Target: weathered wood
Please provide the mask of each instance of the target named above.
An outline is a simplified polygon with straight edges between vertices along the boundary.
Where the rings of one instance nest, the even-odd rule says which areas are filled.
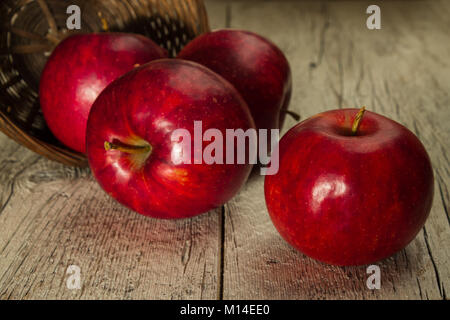
[[[338,108],[367,106],[369,110],[381,113],[398,121],[413,130],[425,144],[433,163],[436,180],[433,208],[425,227],[405,250],[378,264],[381,269],[381,290],[369,290],[366,286],[366,266],[342,268],[324,265],[298,253],[282,240],[270,221],[264,202],[262,176],[253,177],[239,195],[226,206],[224,260],[224,298],[289,299],[345,298],[368,299],[390,298],[399,299],[440,299],[448,297],[450,273],[450,233],[448,211],[449,157],[450,73],[448,30],[450,19],[450,2],[384,2],[380,5],[382,13],[382,30],[366,29],[366,9],[370,2],[251,2],[231,4],[231,27],[253,30],[270,38],[284,50],[290,61],[293,72],[294,89],[291,108],[300,113],[303,119],[322,111]],[[295,124],[290,119],[285,129]]]
[[[0,224],[1,228],[0,245],[0,299],[57,299],[66,298],[99,299],[215,299],[217,295],[217,284],[220,209],[190,220],[168,221],[146,218],[128,210],[107,196],[93,179],[88,169],[73,169],[50,161],[34,154],[1,135],[0,142],[4,151],[0,156],[1,194]],[[69,265],[78,265],[81,269],[82,290],[69,290],[66,285],[67,278],[66,271]]]
[[[70,168],[45,159],[26,149],[0,134],[1,150],[0,161],[0,299],[216,299],[219,295],[220,260],[222,208],[192,219],[176,221],[159,220],[143,217],[123,207],[105,194],[91,176],[89,169]],[[81,270],[82,290],[68,290],[66,283],[70,275],[65,273],[70,265],[78,265]],[[216,28],[224,25],[225,13],[221,4],[212,4],[209,9],[215,18],[212,24]]]
[[[208,12],[209,22],[211,30],[219,29],[226,27],[229,22],[230,16],[230,10],[231,6],[228,3],[228,1],[222,1],[210,0],[205,2],[205,4]]]
[[[224,207],[199,217],[181,221],[162,221],[143,217],[124,208],[106,195],[94,181],[88,169],[74,169],[51,162],[27,150],[0,133],[0,295],[0,299],[114,299],[214,299],[218,298],[295,299],[364,298],[439,299],[448,297],[450,265],[449,190],[449,148],[450,134],[446,125],[450,119],[450,72],[448,31],[450,26],[450,4],[445,1],[382,2],[382,31],[368,31],[365,26],[367,3],[357,1],[343,2],[247,1],[206,1],[212,29],[228,26],[253,30],[270,38],[285,51],[291,63],[294,79],[294,88],[291,108],[299,112],[303,119],[324,110],[365,105],[408,126],[420,137],[430,154],[435,171],[436,187],[433,209],[425,228],[405,250],[378,264],[381,269],[381,289],[373,291],[366,289],[366,267],[342,268],[324,265],[297,252],[283,241],[274,228],[265,208],[262,176],[253,176],[238,196]],[[78,265],[81,269],[82,290],[69,290],[66,285],[68,277],[66,271],[69,265]],[[284,131],[296,123],[290,118],[286,123]]]

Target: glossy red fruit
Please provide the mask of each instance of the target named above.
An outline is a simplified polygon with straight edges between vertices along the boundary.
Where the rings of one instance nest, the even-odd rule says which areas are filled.
[[[173,59],[163,59],[152,62],[132,71],[115,81],[104,90],[94,104],[88,119],[87,132],[87,153],[90,166],[95,177],[105,191],[121,203],[144,215],[160,218],[186,218],[202,213],[221,205],[234,196],[246,180],[252,168],[250,164],[200,164],[194,164],[194,147],[192,147],[191,164],[175,164],[181,156],[179,143],[172,142],[172,133],[177,129],[187,129],[191,136],[189,142],[194,140],[194,121],[202,121],[203,132],[211,128],[218,129],[225,138],[226,129],[254,129],[254,122],[245,102],[235,88],[220,76],[205,67],[193,62]],[[211,142],[202,142],[203,150]]]
[[[405,247],[423,227],[431,208],[433,195],[433,172],[427,152],[416,136],[405,127],[394,121],[373,112],[366,112],[354,137],[350,129],[358,111],[354,108],[324,112],[306,120],[293,127],[279,142],[280,165],[278,174],[266,177],[265,182],[266,203],[273,223],[285,240],[302,252],[311,257],[330,264],[341,265],[355,265],[368,264],[390,256]]]
[[[65,39],[55,48],[46,65],[41,76],[39,93],[41,107],[47,124],[55,136],[64,144],[74,150],[85,153],[85,132],[88,115],[92,104],[99,94],[109,83],[138,65],[146,63],[152,60],[167,57],[167,52],[149,39],[141,35],[120,33],[94,33],[73,35]]]
[[[285,113],[280,111],[287,109],[290,101],[291,91],[291,73],[289,63],[280,49],[267,39],[251,32],[238,30],[225,29],[206,33],[194,39],[183,48],[178,57],[184,59],[194,61],[206,66],[222,76],[235,86],[249,106],[257,128],[262,129],[280,129],[284,121]]]

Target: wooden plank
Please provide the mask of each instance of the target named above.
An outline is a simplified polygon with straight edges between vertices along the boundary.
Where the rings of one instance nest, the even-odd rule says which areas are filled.
[[[74,169],[47,160],[18,145],[0,133],[0,143],[3,151],[0,155],[0,277],[0,299],[216,299],[219,295],[218,279],[220,262],[222,207],[192,219],[176,221],[159,220],[143,217],[123,207],[107,196],[95,182],[88,169]],[[70,265],[79,266],[81,271],[81,290],[68,290],[66,283],[70,276],[66,271]],[[213,24],[216,28],[224,25],[226,12],[221,4],[207,6]]]
[[[211,30],[223,28],[227,25],[229,18],[230,11],[230,6],[227,1],[206,0],[205,4],[207,11]]]
[[[0,299],[61,299],[65,298],[92,299],[215,299],[217,295],[217,270],[219,239],[219,217],[221,209],[215,210],[205,215],[191,219],[175,221],[159,220],[144,217],[128,210],[107,196],[93,179],[88,169],[75,169],[49,161],[17,145],[2,134],[0,140],[4,152],[0,156],[1,191],[0,230]],[[81,270],[82,290],[69,290],[66,285],[69,275],[65,274],[70,265],[78,265]]]
[[[436,174],[436,193],[432,212],[425,228],[405,250],[380,264],[382,275],[382,288],[378,291],[367,290],[365,267],[341,268],[323,265],[296,252],[281,239],[272,225],[265,209],[262,177],[253,176],[240,194],[226,206],[224,216],[221,209],[190,220],[176,221],[162,221],[146,218],[129,211],[108,198],[93,180],[88,170],[72,169],[49,161],[19,146],[0,133],[0,232],[0,299],[82,298],[87,299],[180,299],[249,298],[264,299],[287,298],[414,298],[433,299],[446,298],[449,285],[449,254],[448,183],[449,179],[448,150],[449,133],[446,124],[449,119],[449,63],[444,59],[450,52],[447,37],[449,27],[450,7],[442,2],[382,3],[383,30],[370,32],[365,27],[365,3],[263,2],[215,2],[207,1],[212,28],[228,26],[250,29],[270,37],[287,53],[294,71],[294,92],[292,107],[305,118],[323,110],[365,104],[371,109],[400,121],[416,132],[429,150]],[[78,265],[81,269],[82,290],[69,290],[66,286],[68,265]],[[295,124],[289,119],[286,128]]]
[[[27,150],[0,133],[0,143],[3,151],[0,155],[0,285],[0,299],[99,299],[216,299],[219,294],[218,279],[220,260],[222,207],[194,219],[176,221],[165,221],[143,217],[123,207],[107,196],[95,182],[88,169],[73,169],[47,160]],[[71,264],[81,268],[81,290],[68,290],[66,283],[70,275],[65,273]],[[226,13],[221,4],[207,6],[214,27],[224,26]]]
[[[424,143],[432,159],[436,180],[436,191],[432,211],[425,227],[406,249],[379,264],[381,271],[381,290],[369,290],[366,286],[366,267],[334,267],[317,262],[297,252],[282,240],[270,221],[264,201],[262,176],[254,176],[238,196],[225,207],[224,284],[224,298],[287,299],[416,299],[446,299],[450,286],[450,252],[449,247],[450,233],[448,212],[449,198],[449,120],[450,64],[447,58],[450,53],[448,34],[450,18],[450,3],[417,1],[408,3],[392,1],[380,4],[382,15],[382,30],[370,30],[366,28],[366,7],[373,2],[257,2],[231,2],[231,26],[255,31],[270,38],[284,50],[292,66],[294,88],[291,108],[300,113],[303,119],[325,110],[366,105],[369,109],[392,118],[412,129]],[[284,131],[295,123],[289,119]]]

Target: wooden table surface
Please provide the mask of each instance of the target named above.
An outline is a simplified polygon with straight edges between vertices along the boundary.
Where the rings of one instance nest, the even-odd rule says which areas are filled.
[[[253,176],[237,196],[223,207],[192,219],[175,221],[158,220],[144,217],[128,210],[109,198],[95,182],[88,169],[75,169],[52,162],[24,148],[0,134],[0,299],[325,299],[447,299],[450,288],[449,154],[450,86],[450,1],[350,1],[346,2],[249,1],[206,1],[212,28],[229,27],[248,29],[268,37],[283,49],[291,64],[293,75],[293,96],[290,108],[300,113],[303,119],[322,111],[338,108],[366,106],[407,126],[422,140],[431,157],[435,175],[435,194],[431,213],[424,228],[408,247],[387,260],[377,263],[381,271],[381,289],[368,290],[366,267],[334,267],[317,262],[297,252],[281,239],[271,222],[265,207],[263,192],[263,176]],[[382,30],[368,30],[365,26],[367,5],[378,2],[381,8]],[[80,267],[81,289],[68,289],[66,270],[72,264]],[[291,118],[282,132],[296,123]]]

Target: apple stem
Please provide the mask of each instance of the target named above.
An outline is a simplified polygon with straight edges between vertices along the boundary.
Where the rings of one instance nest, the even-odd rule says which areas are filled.
[[[355,117],[354,121],[353,122],[351,132],[353,136],[357,135],[357,132],[360,126],[361,121],[365,112],[365,106],[363,106],[358,112]]]
[[[128,145],[116,140],[113,142],[104,141],[104,147],[106,151],[113,150],[117,150],[126,153],[132,154],[147,153],[151,152],[152,148],[151,145]]]
[[[296,121],[299,121],[301,117],[300,116],[300,115],[292,111],[288,110],[281,110],[281,112],[289,115]]]

